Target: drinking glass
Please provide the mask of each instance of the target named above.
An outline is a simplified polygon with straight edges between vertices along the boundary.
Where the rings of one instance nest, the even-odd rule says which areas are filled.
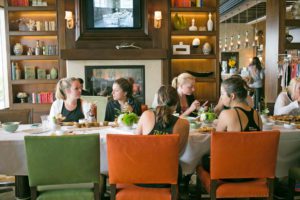
[[[48,119],[48,115],[41,115],[41,119],[42,127],[46,129],[47,127],[48,129],[49,120]]]

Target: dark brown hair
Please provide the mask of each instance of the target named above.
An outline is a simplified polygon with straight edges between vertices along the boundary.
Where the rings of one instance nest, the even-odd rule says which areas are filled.
[[[133,87],[131,82],[127,79],[123,78],[120,78],[116,80],[115,79],[114,84],[118,84],[121,89],[125,92],[127,93],[126,96],[128,98],[132,98],[133,91]]]
[[[241,101],[245,101],[247,97],[248,93],[248,88],[249,88],[247,84],[243,79],[235,77],[232,77],[227,79],[222,82],[222,85],[226,92],[229,98],[232,93],[236,94],[237,98]]]
[[[158,105],[156,108],[156,122],[157,122],[161,121],[164,128],[165,127],[166,127],[170,120],[171,116],[173,113],[179,101],[179,97],[177,91],[174,87],[170,86],[161,86],[158,91],[158,97],[157,102],[158,100]]]
[[[258,71],[262,70],[262,66],[260,61],[258,57],[253,57],[252,62],[251,64],[255,66],[257,70],[260,70]]]

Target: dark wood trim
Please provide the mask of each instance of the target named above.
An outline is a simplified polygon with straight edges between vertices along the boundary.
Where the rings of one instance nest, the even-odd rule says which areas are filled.
[[[286,43],[286,49],[290,50],[295,49],[300,49],[300,43]]]
[[[59,57],[57,56],[49,56],[45,55],[37,56],[36,55],[28,56],[27,55],[17,56],[12,55],[10,56],[11,60],[58,60]]]
[[[300,20],[298,19],[288,19],[286,20],[285,21],[285,25],[291,27],[300,27]]]
[[[175,30],[171,32],[171,35],[174,36],[216,36],[216,33],[218,32],[214,31],[195,31],[179,30]]]
[[[55,84],[59,81],[56,79],[54,80],[42,79],[28,80],[23,79],[19,80],[12,80],[11,83],[12,85],[16,85],[31,84]]]
[[[208,7],[195,7],[191,8],[171,8],[170,11],[173,12],[216,12],[217,10],[217,8],[215,7],[212,8]]]
[[[56,6],[45,6],[47,7],[40,6],[36,6],[22,7],[8,6],[7,9],[9,11],[56,11]]]
[[[11,36],[55,36],[57,35],[57,31],[10,31],[9,34]]]
[[[167,50],[163,49],[123,49],[119,50],[115,49],[64,49],[66,50],[61,50],[61,57],[62,59],[71,60],[146,60],[167,59]]]
[[[216,55],[212,55],[196,54],[190,54],[188,55],[174,55],[173,54],[172,59],[215,59],[217,58]]]

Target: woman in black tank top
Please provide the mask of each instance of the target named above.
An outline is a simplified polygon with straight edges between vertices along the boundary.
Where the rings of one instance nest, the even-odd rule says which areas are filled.
[[[187,120],[179,118],[173,115],[173,114],[176,109],[176,107],[179,102],[179,97],[176,89],[170,86],[161,86],[158,92],[158,105],[154,111],[150,110],[145,111],[140,118],[136,132],[137,134],[152,135],[178,134],[179,134],[179,147],[180,151],[179,154],[184,151],[185,147],[187,143],[189,131],[189,124]],[[170,185],[160,184],[140,184],[137,186],[148,187],[153,187],[157,188],[166,187],[170,187]],[[179,165],[179,174],[178,178],[180,183],[181,174],[181,170]]]
[[[234,78],[230,78],[222,82],[221,89],[221,96],[220,98],[224,106],[229,107],[231,109],[224,110],[220,113],[216,130],[219,131],[258,131],[262,130],[262,123],[259,115],[257,111],[252,109],[247,103],[247,92],[248,87],[246,82],[242,79]]]

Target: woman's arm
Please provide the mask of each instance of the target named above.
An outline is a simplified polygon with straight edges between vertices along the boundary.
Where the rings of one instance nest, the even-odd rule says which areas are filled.
[[[227,129],[228,123],[227,125],[228,119],[228,110],[223,110],[220,114],[218,119],[217,128],[216,126],[216,131],[227,131]]]
[[[200,107],[200,102],[198,100],[194,100],[194,101],[187,110],[180,115],[181,116],[188,116],[189,115]]]
[[[186,147],[188,141],[189,133],[189,122],[187,120],[179,118],[176,123],[174,127],[173,128],[173,133],[175,134],[179,134],[179,150],[180,156],[183,153]]]
[[[299,105],[298,101],[294,101],[289,103],[288,100],[283,97],[285,96],[279,95],[275,103],[274,110],[274,115],[281,115],[288,114],[295,109],[299,109]]]

